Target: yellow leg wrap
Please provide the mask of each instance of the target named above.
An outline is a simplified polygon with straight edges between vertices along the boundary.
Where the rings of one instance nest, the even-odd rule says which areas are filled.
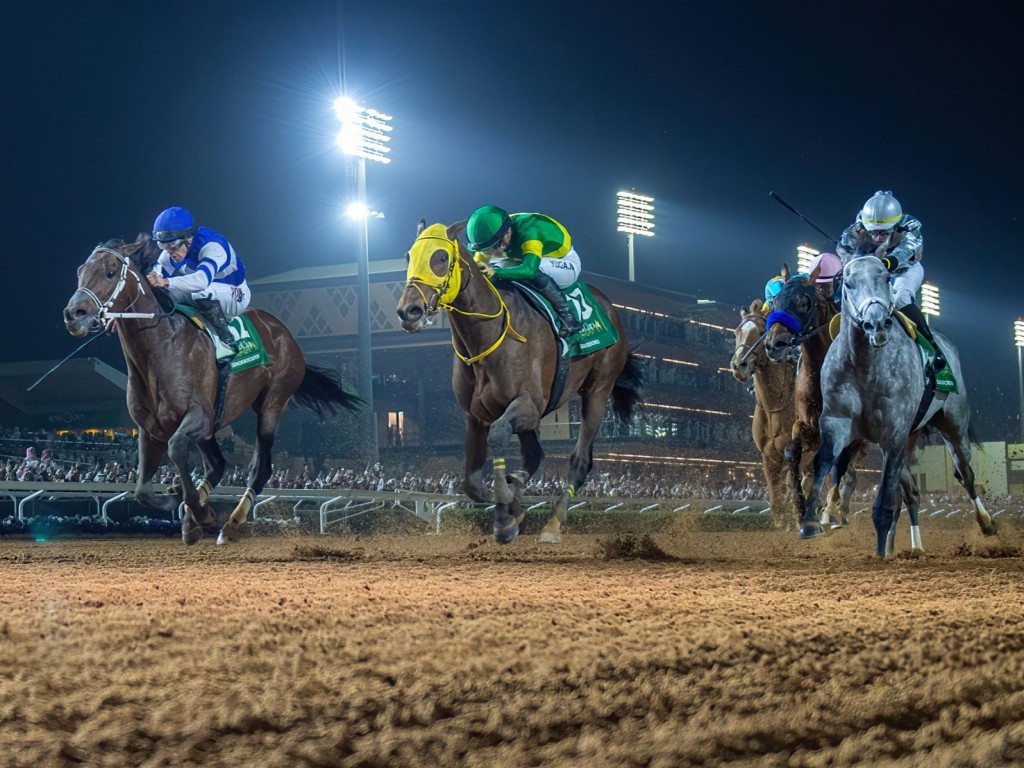
[[[494,458],[492,464],[493,462],[493,469],[497,471],[498,470],[506,470],[506,462],[505,458]]]
[[[569,484],[567,490],[568,494],[570,498],[574,498],[575,496],[576,490],[574,485],[573,484]]]

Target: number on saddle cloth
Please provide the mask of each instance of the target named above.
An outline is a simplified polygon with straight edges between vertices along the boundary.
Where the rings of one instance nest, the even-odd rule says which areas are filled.
[[[259,335],[247,315],[243,313],[228,320],[228,326],[237,343],[237,352],[230,362],[230,371],[233,373],[262,365],[269,365],[269,355]],[[189,305],[175,304],[173,309],[189,318],[199,329],[213,340],[215,332],[210,325],[195,308]]]

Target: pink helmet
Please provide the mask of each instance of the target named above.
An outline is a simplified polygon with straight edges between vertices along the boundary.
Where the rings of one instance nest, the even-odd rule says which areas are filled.
[[[818,283],[829,283],[838,275],[842,273],[843,268],[843,264],[841,260],[836,254],[825,252],[814,258],[809,267],[808,271],[812,273],[815,268],[820,266],[820,271],[816,281]]]

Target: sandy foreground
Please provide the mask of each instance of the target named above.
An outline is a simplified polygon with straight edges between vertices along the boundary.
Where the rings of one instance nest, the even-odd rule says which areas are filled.
[[[999,537],[983,539],[969,520],[923,521],[925,556],[913,556],[903,529],[895,559],[876,560],[870,519],[862,515],[851,528],[808,543],[784,532],[710,533],[685,516],[651,538],[570,534],[560,546],[542,546],[530,535],[502,548],[481,535],[251,537],[219,549],[208,538],[192,549],[175,540],[0,541],[0,766],[941,766],[1024,765],[1024,541],[1020,524],[1004,519]]]

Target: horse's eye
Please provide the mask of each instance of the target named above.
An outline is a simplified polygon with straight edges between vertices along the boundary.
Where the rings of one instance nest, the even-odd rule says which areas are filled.
[[[112,279],[117,275],[117,271],[113,269],[109,269],[106,274],[107,279]]]

